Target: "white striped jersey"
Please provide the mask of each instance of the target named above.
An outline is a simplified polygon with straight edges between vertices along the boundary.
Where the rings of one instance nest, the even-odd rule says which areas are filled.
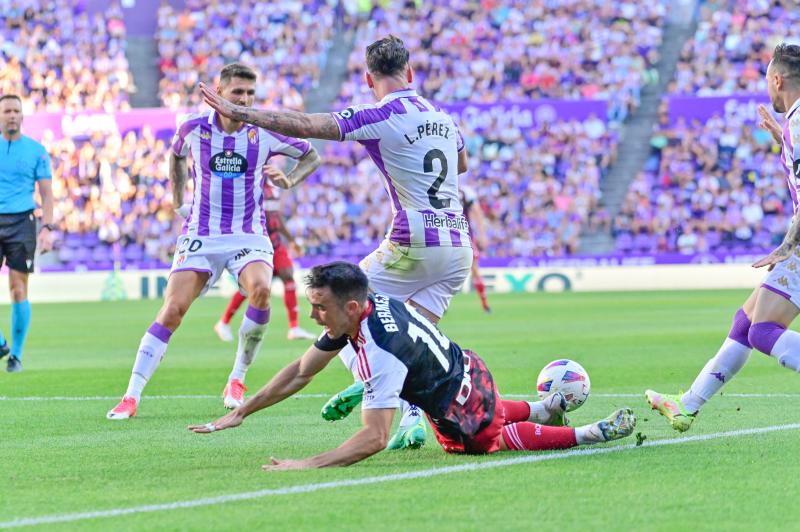
[[[800,106],[800,99],[797,99],[786,114],[783,126],[783,138],[781,154],[781,161],[784,167],[795,214],[798,213],[800,185],[800,112],[797,111]]]
[[[458,153],[464,149],[463,137],[451,117],[411,89],[403,89],[389,94],[376,104],[358,105],[332,114],[340,128],[340,140],[355,140],[364,146],[384,178],[385,186],[392,202],[393,222],[387,237],[398,244],[419,247],[452,246],[457,247],[470,246],[469,226],[463,214],[458,191]]]
[[[193,234],[201,236],[215,236],[233,234],[267,234],[267,222],[262,207],[264,199],[263,186],[263,167],[273,155],[279,154],[298,159],[305,155],[312,147],[308,141],[287,137],[246,123],[236,132],[229,134],[220,129],[215,111],[190,115],[178,128],[172,142],[172,149],[177,156],[185,157],[190,151],[192,156],[191,174],[194,180],[194,194],[189,215],[184,223],[182,234]]]

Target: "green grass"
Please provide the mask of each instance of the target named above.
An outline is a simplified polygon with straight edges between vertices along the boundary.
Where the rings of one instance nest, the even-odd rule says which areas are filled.
[[[578,424],[592,421],[623,405],[634,407],[647,442],[640,448],[424,478],[272,496],[208,506],[41,525],[46,530],[372,529],[387,530],[598,530],[704,530],[787,529],[796,527],[796,512],[787,495],[800,491],[800,439],[794,430],[651,447],[646,443],[678,436],[646,404],[643,397],[621,398],[605,394],[640,394],[648,386],[664,392],[686,388],[707,359],[716,352],[746,291],[648,293],[491,295],[493,315],[484,316],[473,296],[457,296],[441,327],[456,342],[481,354],[491,369],[502,393],[532,393],[538,371],[553,358],[568,356],[580,361],[591,375],[594,395],[571,418]],[[173,339],[163,363],[146,390],[137,419],[112,424],[103,417],[116,400],[24,401],[14,397],[118,397],[125,389],[138,342],[160,304],[154,301],[36,305],[22,374],[0,374],[0,527],[14,519],[124,508],[333,481],[425,470],[437,467],[506,459],[523,453],[475,457],[445,455],[433,440],[419,452],[385,452],[350,468],[265,474],[259,467],[271,457],[302,457],[334,447],[358,429],[358,415],[337,423],[324,423],[318,415],[324,398],[294,398],[251,417],[238,429],[207,436],[188,433],[186,424],[210,421],[223,413],[220,395],[233,359],[233,346],[219,342],[211,329],[225,302],[211,298],[198,301]],[[723,396],[715,397],[689,432],[690,436],[800,422],[796,399]],[[247,377],[251,392],[304,350],[306,343],[285,341],[286,324],[281,302],[275,301],[274,319],[261,353]],[[724,393],[790,393],[798,391],[797,376],[757,352]],[[306,394],[331,394],[352,382],[344,367],[336,361],[302,392]],[[148,399],[147,396],[209,395],[200,399]],[[7,333],[8,307],[0,308],[0,327]]]

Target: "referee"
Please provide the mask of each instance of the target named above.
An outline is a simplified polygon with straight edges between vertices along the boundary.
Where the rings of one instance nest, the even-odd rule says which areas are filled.
[[[1,95],[0,100],[0,265],[7,264],[9,269],[9,284],[11,304],[11,347],[0,331],[0,359],[10,353],[6,368],[9,373],[22,371],[21,357],[31,318],[31,308],[27,298],[28,278],[34,267],[34,255],[37,244],[42,254],[52,249],[53,213],[53,197],[51,183],[51,166],[49,157],[44,147],[33,139],[21,134],[22,114],[22,103],[20,97],[15,95]],[[34,193],[34,184],[38,184],[38,191],[42,202],[43,222],[37,234]]]

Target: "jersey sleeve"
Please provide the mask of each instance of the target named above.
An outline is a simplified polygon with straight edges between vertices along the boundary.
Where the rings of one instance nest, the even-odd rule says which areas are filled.
[[[464,150],[465,146],[464,139],[461,131],[457,124],[454,124],[456,129],[457,137],[457,151],[460,152]]]
[[[792,149],[792,153],[786,154],[792,161],[791,168],[795,178],[800,177],[800,116],[790,118],[789,127],[789,131]]]
[[[344,335],[337,339],[330,338],[326,332],[323,332],[314,344],[314,346],[322,351],[326,351],[328,352],[342,350],[347,344],[347,339]]]
[[[357,374],[363,379],[364,387],[362,409],[399,408],[401,404],[400,394],[403,388],[408,370],[406,366],[393,355],[373,343],[367,345],[364,350],[358,351],[356,360]]]
[[[190,114],[181,122],[176,131],[171,143],[171,148],[174,154],[179,157],[187,157],[191,143],[189,140],[191,134],[203,120],[207,119],[206,115]]]
[[[269,135],[274,138],[274,142],[270,146],[270,150],[271,154],[279,154],[287,156],[294,159],[299,159],[308,153],[311,148],[310,142],[304,139],[299,139],[282,135],[274,132],[268,132]]]
[[[46,150],[43,146],[39,146],[35,168],[35,180],[52,179],[51,162],[50,157]]]
[[[379,108],[371,104],[365,104],[363,105],[353,106],[339,112],[331,113],[339,128],[340,132],[340,141],[349,140],[359,140],[380,138],[380,136],[377,125],[387,119],[392,113],[391,109],[387,108]]]

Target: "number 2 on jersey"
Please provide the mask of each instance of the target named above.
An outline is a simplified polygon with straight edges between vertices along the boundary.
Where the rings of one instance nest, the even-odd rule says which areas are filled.
[[[441,168],[438,178],[433,183],[427,192],[431,206],[437,209],[442,209],[450,206],[451,200],[447,199],[443,200],[438,198],[436,195],[447,176],[448,172],[448,163],[445,155],[440,149],[431,149],[425,156],[423,164],[423,171],[426,173],[433,173],[433,160],[439,160]]]

